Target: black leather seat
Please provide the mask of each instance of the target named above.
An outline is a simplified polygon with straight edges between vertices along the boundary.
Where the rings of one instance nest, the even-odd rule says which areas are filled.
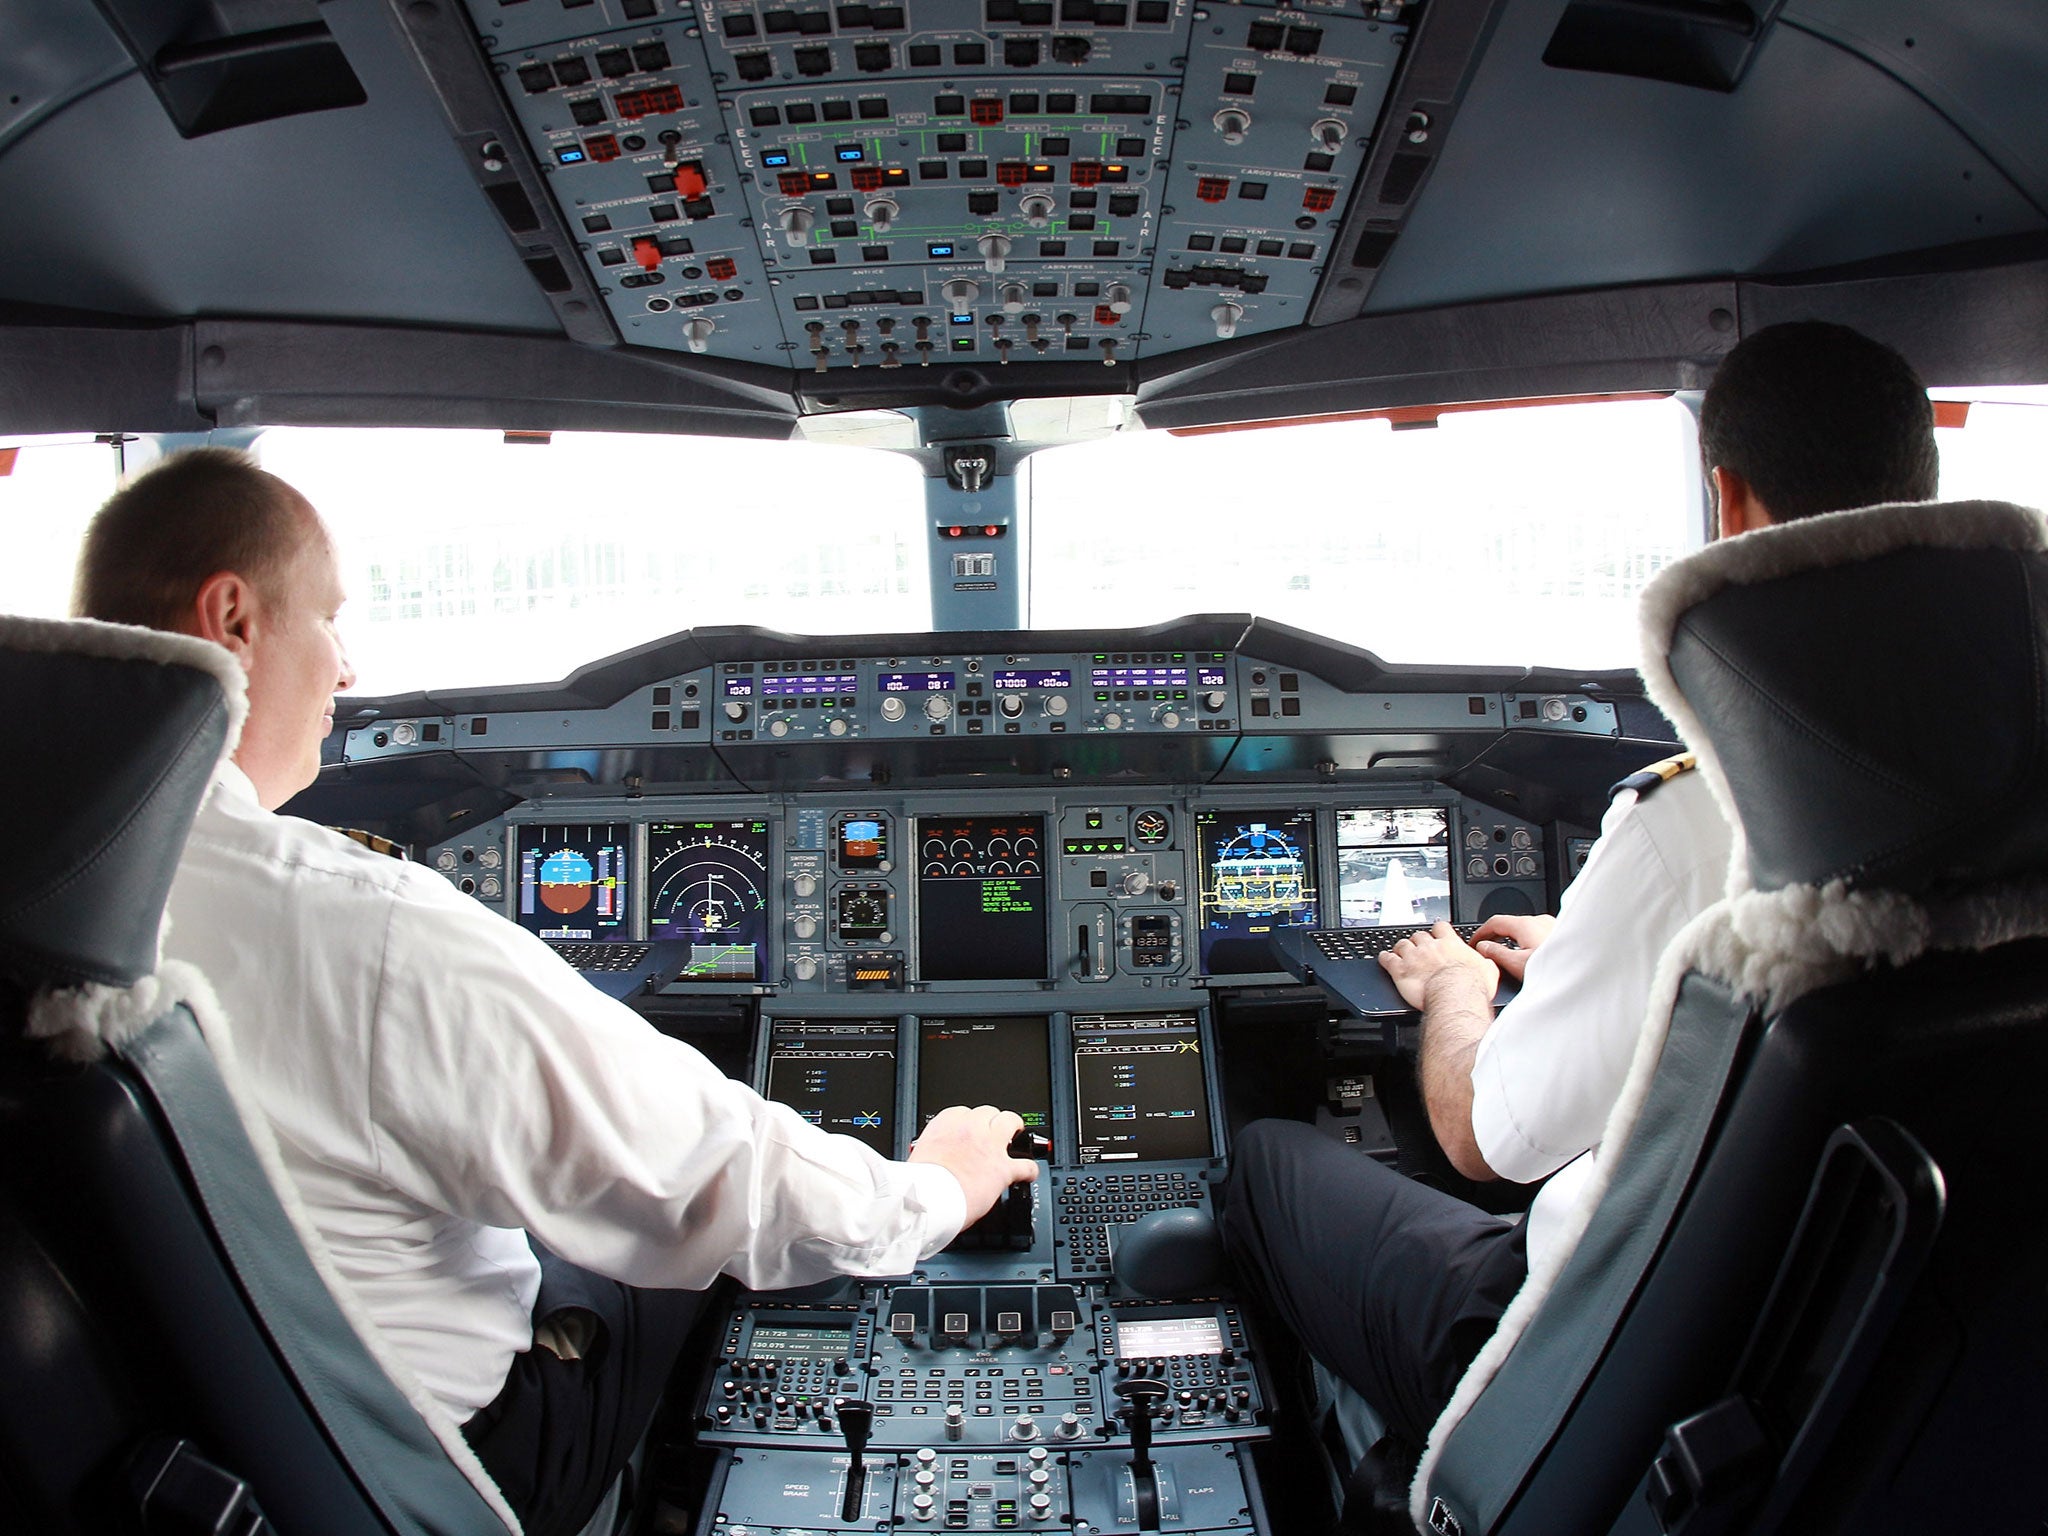
[[[162,905],[187,831],[231,731],[233,662],[204,644],[108,626],[0,619],[0,698],[7,700],[11,750],[0,769],[0,1285],[0,1528],[24,1532],[219,1531],[225,1536],[376,1536],[380,1533],[503,1536],[510,1514],[450,1459],[464,1455],[418,1413],[350,1323],[301,1243],[190,1007],[174,999],[202,987],[173,968],[153,978]]]
[[[1434,1436],[1410,1512],[1441,1533],[2037,1531],[2048,1506],[2048,1221],[2038,1102],[2048,1074],[2048,553],[2040,514],[1983,503],[1843,513],[1717,546],[1668,572],[1646,598],[1646,631],[1670,637],[1645,676],[1740,818],[1746,888],[1705,915],[1666,955],[1676,999],[1637,1113],[1610,1125],[1611,1181],[1563,1271],[1516,1303]]]

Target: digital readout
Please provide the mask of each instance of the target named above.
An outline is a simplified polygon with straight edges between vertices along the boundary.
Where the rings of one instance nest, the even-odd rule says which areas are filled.
[[[755,679],[750,676],[735,676],[725,678],[723,682],[723,695],[727,698],[752,698],[755,694]]]
[[[1229,683],[1228,670],[1223,664],[1200,664],[1197,670],[1198,686],[1205,689],[1227,687]]]
[[[953,690],[955,686],[955,674],[951,672],[885,672],[878,675],[878,686],[882,693],[940,692]]]
[[[766,697],[811,697],[856,693],[858,685],[857,674],[820,674],[816,675],[770,675],[761,680],[762,693]]]
[[[1189,670],[1184,666],[1118,666],[1092,668],[1091,685],[1097,688],[1187,688],[1189,680]]]
[[[1033,670],[999,669],[993,675],[992,681],[995,692],[1015,691],[1033,689],[1055,689],[1071,687],[1071,673],[1066,669]]]

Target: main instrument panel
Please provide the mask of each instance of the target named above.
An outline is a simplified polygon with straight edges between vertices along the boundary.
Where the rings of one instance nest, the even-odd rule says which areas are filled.
[[[1271,941],[1291,930],[1389,927],[1549,909],[1587,840],[1607,783],[1664,751],[1624,729],[1643,720],[1626,689],[1388,667],[1308,636],[1260,636],[1217,618],[1107,636],[881,636],[827,643],[746,631],[705,631],[594,664],[557,687],[369,703],[332,748],[314,813],[341,820],[348,795],[377,808],[432,870],[657,1013],[744,1019],[753,1086],[806,1121],[898,1158],[943,1106],[996,1101],[1020,1114],[1041,1173],[912,1273],[744,1298],[728,1315],[693,1414],[698,1443],[717,1449],[698,1536],[888,1529],[1255,1532],[1268,1530],[1254,1453],[1271,1434],[1271,1389],[1259,1335],[1227,1289],[1151,1300],[1119,1283],[1115,1255],[1134,1223],[1155,1212],[1209,1212],[1228,1157],[1218,1031],[1234,997],[1286,982]]]

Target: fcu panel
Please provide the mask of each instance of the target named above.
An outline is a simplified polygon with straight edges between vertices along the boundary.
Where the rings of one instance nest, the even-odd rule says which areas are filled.
[[[905,0],[891,4],[606,0],[578,6],[469,0],[470,13],[522,131],[620,329],[630,343],[814,370],[1082,360],[1113,363],[1303,323],[1408,35],[1399,6],[1193,7],[1188,0]]]

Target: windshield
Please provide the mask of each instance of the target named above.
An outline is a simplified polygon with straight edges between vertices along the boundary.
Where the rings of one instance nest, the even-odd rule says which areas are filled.
[[[1033,458],[1031,624],[1044,627],[1150,622],[1191,611],[1249,611],[1408,662],[1632,666],[1635,597],[1650,575],[1700,542],[1703,516],[1693,416],[1678,400],[1666,398],[1445,413],[1436,426],[1398,427],[1383,419],[1325,422],[1183,436],[1155,431],[1048,451]]]
[[[1135,626],[1200,611],[1252,612],[1408,662],[1608,668],[1634,665],[1634,596],[1655,571],[1697,543],[1704,518],[1691,413],[1674,398],[1445,412],[1435,426],[1397,430],[1385,420],[1352,420],[1184,435],[1136,429],[1098,400],[1084,425],[1098,440],[1044,449],[1025,460],[1021,549],[1029,564],[1025,623],[1040,628]],[[573,432],[530,443],[483,431],[289,428],[256,434],[253,451],[322,509],[341,547],[350,599],[341,620],[364,694],[556,680],[586,662],[688,627],[742,623],[820,636],[925,631],[932,627],[926,482],[913,460],[880,447]],[[66,613],[77,546],[90,514],[155,445],[73,436],[0,440],[0,611],[51,616]],[[1938,391],[1943,495],[2048,504],[2048,387]]]

